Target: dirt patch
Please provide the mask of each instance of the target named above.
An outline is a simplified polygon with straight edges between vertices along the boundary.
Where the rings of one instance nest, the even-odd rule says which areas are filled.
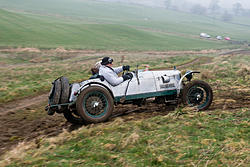
[[[227,55],[246,54],[250,54],[250,50],[241,49],[233,50],[216,50],[212,49],[208,50],[192,51],[189,50],[183,51],[140,51],[141,52],[135,51],[111,51],[105,50],[101,51],[93,50],[79,50],[71,49],[67,50],[62,47],[57,47],[59,48],[47,50],[43,50],[43,52],[49,52],[72,53],[76,53],[95,54],[119,54],[126,54],[139,53],[153,55],[175,55],[186,54],[190,55],[201,54],[210,54]],[[37,48],[8,48],[4,49],[0,49],[0,52],[41,52],[41,50]]]
[[[0,51],[3,52],[33,52],[37,53],[41,52],[39,49],[35,48],[11,48],[9,49],[1,49]]]
[[[43,108],[47,103],[40,103],[36,105],[30,105],[25,108],[21,110],[18,106],[14,109],[7,109],[5,114],[2,114],[0,118],[0,155],[14,146],[20,142],[27,141],[44,137],[55,136],[62,132],[64,128],[65,130],[71,131],[80,127],[81,126],[69,124],[66,120],[62,114],[56,114],[53,116],[48,116]],[[115,107],[114,113],[108,122],[114,121],[116,117],[120,117],[123,121],[123,122],[150,118],[159,115],[166,115],[170,112],[172,112],[176,109],[176,105],[171,105],[167,106],[164,104],[157,104],[152,102],[154,101],[149,99],[146,104],[140,107],[131,104],[127,105],[119,105]],[[236,109],[250,106],[249,95],[248,89],[237,92],[238,90],[215,93],[215,98],[212,105],[209,109],[211,111],[217,109],[229,109],[233,110]],[[39,97],[41,98],[47,95],[43,95]],[[38,99],[34,98],[33,100],[35,101]],[[25,100],[20,102],[25,103]]]
[[[43,50],[43,52],[52,52],[71,53],[77,53],[94,54],[98,54],[96,53],[105,54],[126,54],[139,53],[153,55],[173,55],[188,54],[192,55],[193,54],[209,54],[218,53],[220,54],[221,50],[209,50],[191,51],[145,51],[141,52],[135,51],[113,51],[105,50],[101,51],[93,50],[77,50],[71,49],[67,50],[62,47],[57,47],[59,48],[47,50]],[[4,49],[0,49],[0,52],[41,52],[41,50],[36,48],[8,48]],[[225,53],[227,52],[223,52],[222,54]]]
[[[156,54],[162,54],[173,55],[186,54],[190,55],[197,54],[211,54],[218,53],[221,51],[215,50],[202,50],[200,51],[173,51],[157,52],[153,51],[145,52],[145,53],[154,55],[154,54],[158,53]]]
[[[21,100],[14,101],[3,105],[3,103],[0,107],[0,116],[4,115],[9,112],[14,112],[20,110],[21,110],[30,106],[40,103],[44,101],[47,101],[48,97],[48,93],[45,93],[47,94],[43,94],[35,97],[26,98]]]
[[[57,49],[56,47],[55,52],[66,52],[68,51],[61,47],[58,48]]]
[[[53,116],[48,116],[44,109],[48,95],[47,93],[36,97],[23,99],[0,106],[0,155],[16,145],[17,143],[40,138],[40,137],[55,136],[62,132],[64,128],[71,131],[79,127],[72,125],[66,121],[62,114],[57,114]],[[125,121],[144,119],[156,116],[157,115],[165,115],[172,111],[174,111],[176,106],[168,106],[156,104],[151,101],[140,107],[133,105],[119,105],[115,107],[114,113],[109,121],[114,121],[114,118],[119,117]],[[239,108],[249,108],[250,104],[250,94],[249,89],[237,88],[229,90],[219,90],[220,86],[212,85],[214,92],[214,100],[209,110],[226,109],[231,109],[232,111]],[[219,51],[210,50],[212,51],[183,52],[185,51],[165,52],[144,52],[148,54],[167,54],[171,55],[178,54],[195,54],[214,53]],[[205,62],[209,63],[210,59],[205,60],[201,57],[180,66],[177,68],[183,68],[191,65]],[[113,52],[103,52],[103,54],[107,53],[116,55],[117,53],[121,55],[126,55],[126,52]],[[101,54],[94,51],[82,51],[90,54],[93,53]],[[74,52],[79,52],[75,50]]]
[[[238,49],[237,50],[233,50],[220,53],[220,55],[232,55],[243,54],[247,55],[245,54],[249,55],[248,54],[250,55],[250,50]]]
[[[200,58],[196,58],[190,61],[183,64],[177,66],[178,69],[182,69],[188,67],[201,64],[207,64],[211,63],[213,58],[209,57],[198,57]],[[155,68],[157,69],[152,69],[152,71],[163,70],[169,70],[165,68]]]
[[[179,69],[185,68],[190,66],[193,65],[191,66],[202,64],[207,64],[213,61],[211,60],[214,58],[208,57],[200,57],[198,58],[197,58],[191,61],[184,64],[178,66]]]
[[[45,102],[37,105],[33,105],[25,108],[23,110],[9,111],[6,113],[1,115],[0,120],[0,156],[2,154],[16,145],[20,142],[33,140],[42,137],[46,137],[55,136],[63,132],[63,129],[70,131],[74,130],[80,127],[79,125],[73,125],[69,123],[65,119],[62,114],[56,114],[53,116],[48,116],[42,107],[46,105]],[[167,107],[164,105],[157,105],[150,100],[145,106],[139,107],[132,105],[119,105],[115,107],[114,113],[109,121],[113,121],[117,117],[121,117],[124,121],[128,121],[149,118],[158,115],[164,115],[168,114],[170,110],[174,110],[174,106]]]
[[[0,155],[11,148],[13,146],[20,142],[25,141],[31,140],[36,138],[39,136],[53,136],[57,135],[62,132],[63,128],[67,127],[69,125],[62,116],[53,117],[49,117],[46,113],[45,111],[36,111],[36,108],[27,108],[27,109],[19,111],[12,112],[8,112],[7,114],[1,116],[0,119],[1,124],[0,125]]]
[[[63,129],[70,131],[74,130],[80,127],[79,125],[73,125],[69,123],[65,119],[62,114],[56,114],[53,116],[48,116],[43,107],[46,105],[46,102],[35,105],[30,105],[23,109],[22,110],[18,109],[18,105],[15,109],[6,110],[6,113],[1,115],[0,120],[0,155],[2,154],[20,142],[27,141],[35,139],[39,139],[41,137],[55,136],[64,131]],[[177,105],[171,105],[167,106],[164,104],[159,104],[153,103],[153,99],[149,99],[146,104],[140,107],[131,104],[127,105],[121,105],[115,106],[114,112],[109,121],[114,121],[117,117],[121,118],[124,122],[128,121],[145,119],[160,115],[166,115],[170,112],[175,111]],[[209,109],[209,111],[221,109],[222,110],[226,109],[234,111],[236,109],[247,107],[249,108],[250,104],[249,98],[250,98],[249,90],[247,89],[227,91],[222,91],[218,92],[218,90],[214,89],[215,93],[213,102]],[[40,97],[47,96],[45,95],[41,95]],[[22,103],[26,103],[23,100]],[[32,100],[36,101],[35,98]]]

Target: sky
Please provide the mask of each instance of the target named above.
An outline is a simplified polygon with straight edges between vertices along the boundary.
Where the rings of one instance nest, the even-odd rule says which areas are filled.
[[[250,9],[250,0],[219,0],[219,3],[220,7],[225,8],[232,8],[232,5],[236,3],[236,2],[240,2],[241,3],[243,8],[246,9]],[[149,6],[163,6],[165,0],[102,0],[105,1],[115,1],[128,2],[140,4],[147,4]],[[182,4],[183,1],[195,3],[198,3],[205,7],[208,6],[211,1],[212,0],[173,0],[171,1],[177,3]]]
[[[243,8],[245,8],[246,10],[246,8],[250,9],[250,0],[218,0],[220,1],[219,5],[224,8],[232,8],[232,6],[233,4],[238,2],[242,4]],[[210,5],[208,4],[212,1],[210,0],[186,0],[188,1],[198,3],[205,5],[203,6]]]

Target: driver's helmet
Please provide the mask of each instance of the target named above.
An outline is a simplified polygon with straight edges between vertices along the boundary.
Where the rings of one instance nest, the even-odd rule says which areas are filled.
[[[112,64],[113,60],[112,58],[108,57],[104,57],[101,62],[101,66],[102,65]]]

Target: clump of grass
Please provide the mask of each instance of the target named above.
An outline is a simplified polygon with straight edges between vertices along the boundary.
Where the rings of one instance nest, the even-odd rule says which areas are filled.
[[[242,67],[244,68],[240,68],[237,72],[237,76],[239,77],[242,77],[244,81],[245,80],[248,78],[249,78],[250,74],[250,70],[246,67]]]
[[[214,80],[215,78],[214,73],[210,71],[206,70],[204,70],[203,72],[202,70],[201,79],[204,80]]]

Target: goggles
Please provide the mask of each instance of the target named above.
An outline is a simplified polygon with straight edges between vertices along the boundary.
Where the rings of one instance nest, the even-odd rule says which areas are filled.
[[[109,64],[112,64],[113,60],[112,58],[109,58],[108,61]]]

